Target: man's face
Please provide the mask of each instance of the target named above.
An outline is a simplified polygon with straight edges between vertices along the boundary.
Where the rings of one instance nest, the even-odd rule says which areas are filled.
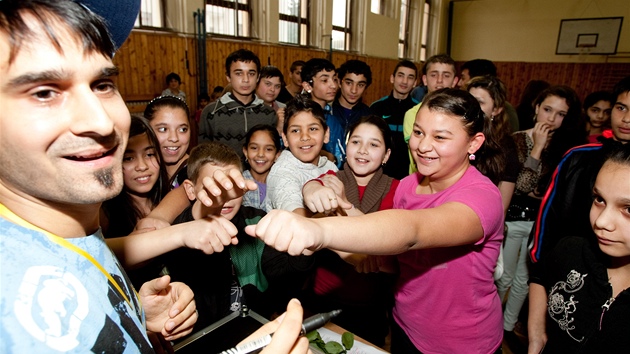
[[[460,79],[457,85],[460,89],[466,89],[466,86],[471,79],[470,74],[468,69],[463,69],[460,75]]]
[[[169,85],[168,85],[170,89],[175,90],[179,89],[180,83],[177,79],[174,78],[169,81]]]
[[[395,74],[391,75],[390,81],[393,85],[393,90],[400,95],[405,96],[413,89],[416,83],[416,71],[410,68],[400,66],[397,70]]]
[[[439,63],[433,63],[428,66],[427,70],[427,74],[422,77],[424,83],[427,87],[429,93],[443,88],[452,88],[456,84],[455,79],[455,71],[453,66],[449,64]]]
[[[614,139],[618,141],[626,143],[630,142],[630,91],[626,91],[618,96],[612,109],[611,114],[611,125],[613,132]]]
[[[249,103],[242,99],[248,97],[255,91],[258,80],[258,73],[256,65],[253,61],[246,62],[240,61],[235,61],[230,66],[229,76],[227,76],[227,80],[232,84],[232,94],[243,103]]]
[[[334,100],[338,88],[335,71],[330,71],[322,70],[313,77],[310,83],[304,82],[301,84],[306,91],[311,93],[311,98],[324,108],[325,104]]]
[[[261,78],[256,90],[256,95],[263,100],[266,104],[271,105],[277,98],[281,90],[282,86],[281,82],[279,77],[264,77],[266,78]]]
[[[36,34],[22,44],[13,62],[9,64],[9,38],[0,31],[0,152],[0,182],[5,188],[22,197],[40,203],[63,205],[94,204],[112,198],[120,192],[123,184],[122,173],[122,159],[129,131],[130,115],[113,81],[117,72],[110,59],[96,52],[86,53],[79,42],[73,40],[73,35],[64,28],[53,26],[63,52],[59,53],[39,26],[32,18],[26,17],[26,21]]]
[[[298,66],[295,70],[296,71],[292,71],[290,75],[290,78],[293,84],[297,86],[301,86],[302,82],[301,75],[302,70],[302,66]]]
[[[353,73],[347,73],[341,80],[340,85],[341,95],[339,99],[341,105],[347,108],[352,108],[358,103],[361,98],[363,93],[367,86],[367,80],[363,74],[358,75]]]

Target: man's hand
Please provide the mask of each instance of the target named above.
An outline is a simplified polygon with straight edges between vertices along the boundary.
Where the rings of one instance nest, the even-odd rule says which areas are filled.
[[[147,330],[161,333],[165,339],[171,341],[184,336],[192,332],[193,327],[198,317],[193,292],[187,285],[179,282],[170,283],[170,276],[164,276],[143,284],[139,292],[141,302],[145,310],[146,316]]]
[[[268,334],[273,333],[272,341],[260,354],[299,354],[310,353],[308,338],[299,336],[301,329],[303,317],[303,310],[300,303],[297,299],[292,299],[288,304],[286,312],[275,320],[266,324],[242,341],[239,345],[262,337]]]

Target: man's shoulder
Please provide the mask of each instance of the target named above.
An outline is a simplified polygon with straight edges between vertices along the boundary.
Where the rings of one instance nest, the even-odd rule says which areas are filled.
[[[373,108],[376,106],[377,107],[386,103],[384,102],[387,101],[390,97],[390,95],[386,95],[375,101],[369,106]]]
[[[421,103],[409,95],[406,98],[400,102],[401,105],[405,111]]]
[[[204,108],[201,113],[201,118],[202,120],[207,118],[212,119],[216,113],[225,107],[226,107],[226,102],[222,102],[222,97],[209,104],[205,107]]]
[[[370,112],[371,110],[369,106],[361,101],[362,102],[359,102],[354,106],[352,110],[355,112]]]
[[[606,151],[601,143],[595,143],[591,144],[581,145],[567,151],[558,166],[558,169],[563,170],[563,169],[572,168],[576,166],[581,167],[588,167],[587,165],[592,163],[599,164],[603,163],[606,153]]]

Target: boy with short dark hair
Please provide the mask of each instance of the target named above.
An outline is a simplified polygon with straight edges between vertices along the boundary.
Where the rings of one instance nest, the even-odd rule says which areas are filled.
[[[167,89],[163,90],[161,96],[165,96],[169,95],[178,97],[186,101],[186,96],[185,92],[180,89],[181,79],[179,75],[171,71],[166,77],[166,81]]]
[[[318,103],[304,95],[299,95],[286,106],[285,113],[286,117],[283,128],[282,138],[287,149],[283,151],[272,167],[267,177],[267,195],[274,209],[281,209],[295,212],[301,215],[310,215],[303,203],[302,187],[308,181],[330,171],[337,172],[336,166],[325,157],[320,155],[322,147],[329,139],[329,133],[323,109]]]
[[[260,124],[267,124],[275,126],[277,118],[274,110],[264,104],[263,100],[257,97],[254,92],[258,83],[260,68],[260,59],[252,52],[245,49],[239,49],[226,57],[226,77],[232,88],[231,92],[225,94],[215,102],[205,107],[201,114],[199,136],[199,142],[216,140],[225,143],[237,152],[243,160],[242,148],[246,134],[250,127]]]
[[[285,107],[286,105],[278,100],[279,95],[283,86],[284,78],[283,74],[277,67],[269,65],[270,66],[265,66],[261,69],[259,82],[256,91],[256,95],[263,100],[266,105],[271,107],[277,112],[279,108]]]
[[[407,144],[404,139],[403,132],[403,122],[405,114],[408,110],[418,103],[410,95],[411,90],[413,89],[417,81],[417,67],[412,61],[404,60],[397,64],[389,80],[393,85],[393,89],[390,95],[384,97],[374,102],[370,107],[373,113],[383,118],[388,123],[392,133],[393,145],[389,161],[384,167],[383,172],[389,176],[398,179],[402,179],[408,175],[408,167],[410,163]]]
[[[338,89],[336,73],[334,64],[326,59],[320,58],[313,58],[306,62],[301,71],[302,83],[302,87],[308,94],[312,100],[320,105],[324,111],[327,126],[329,130],[329,139],[324,145],[324,150],[333,155],[338,168],[342,166],[345,159],[345,131],[342,125],[333,115],[331,104],[334,100]]]
[[[369,106],[362,102],[362,96],[365,91],[372,83],[372,73],[369,65],[361,60],[348,60],[337,69],[337,74],[340,88],[336,98],[332,105],[333,109],[333,115],[341,124],[344,128],[344,132],[347,133],[348,128],[360,118],[372,114]]]
[[[465,90],[469,81],[473,78],[479,76],[485,76],[487,75],[495,77],[497,76],[497,69],[495,65],[492,61],[485,59],[476,59],[465,62],[460,69],[460,79],[457,86]]]
[[[285,86],[288,96],[284,95],[281,95],[280,102],[286,103],[292,98],[303,91],[301,73],[302,69],[306,62],[301,60],[296,60],[291,64],[290,68],[289,83]]]

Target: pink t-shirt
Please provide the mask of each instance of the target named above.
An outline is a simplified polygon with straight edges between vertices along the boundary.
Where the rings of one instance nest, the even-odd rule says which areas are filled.
[[[394,318],[417,348],[424,353],[492,353],[501,345],[503,330],[503,319],[500,300],[493,279],[493,274],[503,237],[503,211],[500,194],[496,186],[475,168],[470,166],[459,181],[445,190],[434,194],[415,194],[421,176],[417,173],[403,179],[396,191],[393,208],[412,210],[436,207],[448,202],[459,202],[469,207],[479,216],[485,236],[473,244],[461,246],[410,251],[398,256],[400,267],[400,274],[395,295]]]

